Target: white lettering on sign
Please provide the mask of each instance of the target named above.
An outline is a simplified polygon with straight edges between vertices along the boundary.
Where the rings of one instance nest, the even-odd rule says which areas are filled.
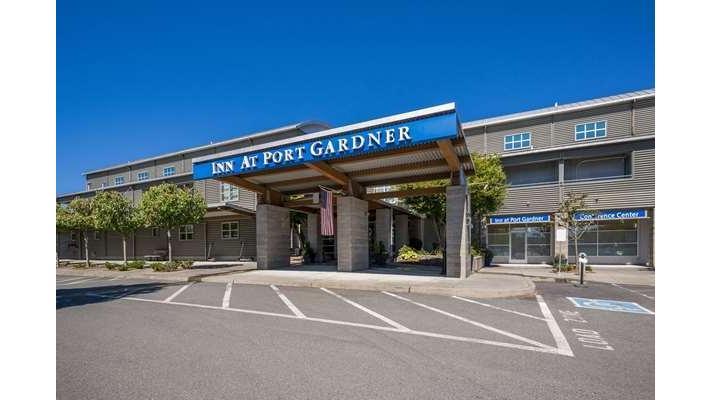
[[[614,349],[609,343],[605,341],[597,331],[577,328],[573,328],[572,330],[576,335],[577,340],[582,343],[584,347],[594,348],[596,349],[613,351]]]
[[[334,155],[338,156],[343,153],[382,147],[386,147],[413,140],[408,125],[370,132],[361,132],[345,137],[323,139],[287,148],[264,150],[261,154],[243,155],[241,160],[219,161],[212,163],[212,174],[217,175],[234,172],[234,162],[239,162],[239,170],[243,171],[273,165],[279,165]]]
[[[220,162],[213,162],[212,165],[212,173],[215,174],[220,174],[228,172],[232,172],[234,169],[234,161],[224,161]]]

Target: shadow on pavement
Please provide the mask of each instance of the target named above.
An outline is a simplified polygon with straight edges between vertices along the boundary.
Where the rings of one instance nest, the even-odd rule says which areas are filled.
[[[184,283],[157,283],[147,283],[123,285],[119,285],[88,287],[60,289],[56,289],[56,309],[59,309],[90,304],[107,302],[119,299],[123,297],[151,293],[155,292],[165,287],[183,285]]]

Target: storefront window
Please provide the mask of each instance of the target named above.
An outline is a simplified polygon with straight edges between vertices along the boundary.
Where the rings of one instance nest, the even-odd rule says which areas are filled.
[[[624,221],[600,221],[595,225],[591,225],[588,230],[578,241],[578,252],[584,252],[589,256],[636,256],[638,253],[638,245],[637,220],[626,220]],[[575,254],[574,239],[571,233],[569,236],[569,254]]]
[[[498,256],[509,257],[509,225],[490,225],[487,227],[488,237],[488,248],[493,252],[494,256]]]
[[[550,225],[536,225],[527,227],[527,256],[550,256],[551,229]]]

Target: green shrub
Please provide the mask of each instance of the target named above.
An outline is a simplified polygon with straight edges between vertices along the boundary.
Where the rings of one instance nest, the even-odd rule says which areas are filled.
[[[190,269],[194,263],[194,261],[192,260],[180,260],[182,261],[178,261],[178,267],[182,269]]]
[[[175,271],[181,269],[181,261],[179,261],[173,260],[175,261],[171,261],[162,263],[159,262],[151,264],[152,269],[157,272],[166,272]]]
[[[106,262],[105,265],[106,268],[110,270],[116,270],[120,265],[116,263],[108,262]]]
[[[153,262],[155,263],[151,263],[150,265],[153,270],[153,271],[160,272],[166,271],[165,270],[165,264],[161,262]]]
[[[120,271],[126,271],[130,270],[130,267],[128,265],[124,264],[120,264],[117,269]]]
[[[134,260],[132,261],[128,261],[128,263],[127,264],[130,269],[143,269],[145,266],[145,261],[141,260]]]
[[[420,259],[420,255],[414,248],[404,245],[398,250],[398,255],[396,259],[397,262],[418,262]]]
[[[470,252],[471,250],[471,255],[475,257],[477,256],[481,256],[482,254],[481,250],[474,246],[471,246]]]

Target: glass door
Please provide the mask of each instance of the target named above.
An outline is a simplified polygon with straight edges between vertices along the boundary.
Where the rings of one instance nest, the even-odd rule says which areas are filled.
[[[512,227],[510,231],[510,263],[526,263],[526,232],[527,232],[525,227]]]

